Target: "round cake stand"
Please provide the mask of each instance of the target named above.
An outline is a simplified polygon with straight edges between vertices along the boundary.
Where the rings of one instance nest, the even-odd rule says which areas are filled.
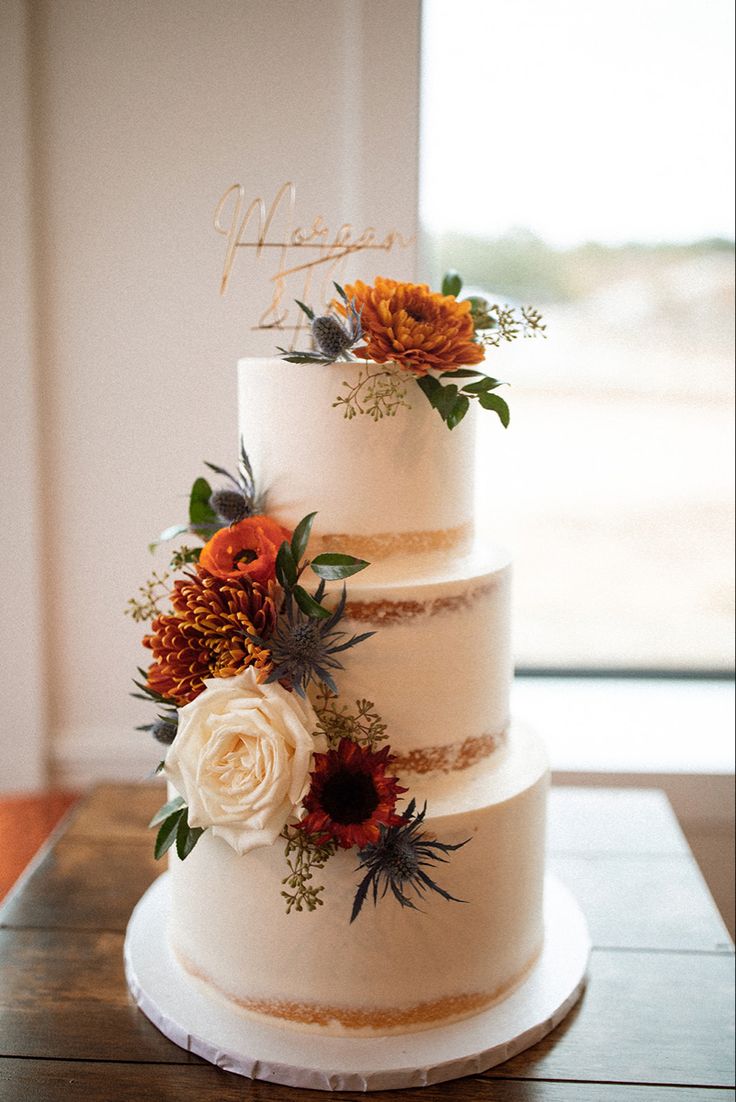
[[[166,934],[169,893],[166,872],[152,884],[133,912],[127,930],[124,952],[127,984],[139,1008],[171,1041],[224,1069],[251,1078],[313,1089],[366,1091],[426,1085],[481,1072],[504,1061],[540,1040],[564,1018],[583,991],[590,945],[586,922],[575,900],[557,879],[548,874],[545,887],[545,945],[539,960],[524,982],[502,1001],[479,1014],[455,1023],[419,1032],[375,1038],[327,1036],[264,1022],[248,1015],[192,979],[177,965],[169,949]]]

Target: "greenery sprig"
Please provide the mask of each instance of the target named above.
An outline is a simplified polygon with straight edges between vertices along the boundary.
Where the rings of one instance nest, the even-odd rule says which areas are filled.
[[[469,409],[471,400],[477,400],[481,407],[496,413],[504,428],[509,427],[510,413],[508,405],[502,397],[493,392],[505,383],[473,369],[459,369],[452,372],[446,372],[437,377],[429,374],[417,379],[417,384],[431,405],[451,430],[463,420]],[[470,383],[459,385],[455,382],[442,383],[443,379],[473,379]]]
[[[171,558],[170,565],[173,570],[181,569],[185,566],[198,562],[202,548],[183,545],[183,546],[174,551]]]
[[[495,412],[504,428],[509,427],[510,411],[507,402],[494,391],[507,383],[469,368],[445,372],[439,375],[427,374],[416,381],[427,399],[450,429],[456,427],[468,413],[471,401],[477,401],[481,408]],[[471,314],[477,341],[489,347],[498,347],[504,342],[511,342],[520,337],[526,338],[545,335],[546,327],[539,312],[532,306],[511,307],[493,304],[481,296],[470,296]],[[443,277],[442,294],[458,297],[463,285],[460,274],[452,269]],[[458,384],[455,380],[473,379],[473,382]]]
[[[313,512],[304,517],[294,531],[290,541],[281,542],[276,561],[276,577],[284,591],[286,601],[293,599],[301,610],[310,618],[327,619],[333,612],[320,604],[325,591],[324,581],[343,580],[359,572],[370,564],[366,561],[347,554],[329,552],[318,555],[312,560],[304,559],[308,544],[314,519],[317,514]],[[320,578],[320,583],[316,592],[312,596],[300,583],[300,579],[307,568]]]
[[[388,364],[371,367],[367,366],[361,368],[354,383],[344,379],[342,385],[345,392],[337,396],[333,404],[333,408],[342,407],[344,416],[348,421],[359,415],[368,415],[375,421],[395,416],[400,408],[411,408],[407,398],[407,384],[406,375],[395,365]]]
[[[150,578],[138,590],[140,598],[130,598],[127,603],[125,614],[130,616],[136,622],[145,622],[153,619],[162,612],[159,603],[168,597],[169,589],[168,583],[170,576],[168,572],[161,573],[153,572]]]
[[[325,886],[313,883],[314,871],[323,869],[328,859],[337,852],[337,844],[331,841],[318,841],[315,836],[307,834],[294,826],[287,826],[281,833],[286,842],[285,855],[289,870],[287,876],[283,878],[282,883],[285,887],[281,894],[286,901],[286,911],[288,915],[293,910],[300,912],[304,910],[313,911],[324,902],[321,896]]]
[[[329,749],[336,749],[340,741],[347,739],[371,750],[387,739],[386,726],[381,717],[374,709],[373,702],[363,699],[355,701],[355,710],[351,711],[347,705],[337,705],[338,695],[323,683],[319,687],[314,704],[314,708],[318,718],[318,732],[326,737]]]
[[[159,603],[168,598],[170,590],[170,574],[167,570],[160,574],[154,571],[151,576],[138,591],[139,597],[130,598],[124,611],[136,622],[145,622],[153,619],[163,611]],[[178,570],[199,560],[201,548],[197,547],[182,546],[173,552],[170,561],[170,570]]]

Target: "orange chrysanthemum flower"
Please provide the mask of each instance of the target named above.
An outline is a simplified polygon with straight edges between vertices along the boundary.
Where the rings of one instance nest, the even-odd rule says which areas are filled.
[[[142,642],[153,651],[154,661],[147,673],[147,685],[153,690],[180,707],[192,700],[204,689],[203,678],[232,676],[253,664],[258,670],[258,681],[264,681],[272,669],[270,650],[252,641],[252,635],[266,641],[275,628],[277,616],[273,585],[263,586],[245,577],[234,581],[218,579],[199,569],[198,573],[175,581],[171,597],[172,613],[159,616],[152,622],[152,632]]]
[[[429,370],[453,371],[463,366],[472,366],[484,360],[484,347],[474,341],[474,330],[469,301],[459,301],[453,296],[432,292],[427,285],[406,283],[378,277],[372,287],[360,281],[343,288],[360,315],[366,344],[354,350],[356,355],[381,363],[393,361],[417,376],[424,376]]]
[[[307,814],[299,823],[300,829],[325,841],[332,840],[341,848],[360,847],[378,841],[382,827],[401,825],[405,819],[394,810],[399,795],[407,791],[388,770],[394,760],[387,746],[378,751],[370,750],[344,737],[335,749],[314,755],[314,770],[311,774],[311,786],[303,801]]]
[[[291,533],[271,518],[261,515],[256,515],[224,528],[215,533],[200,552],[199,565],[216,577],[230,580],[246,577],[255,582],[266,583],[274,579],[277,553],[282,541],[291,539]]]

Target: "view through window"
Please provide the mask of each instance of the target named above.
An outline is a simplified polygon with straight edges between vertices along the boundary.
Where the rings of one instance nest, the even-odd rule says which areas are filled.
[[[515,562],[515,649],[521,666],[717,670],[733,666],[733,331],[734,283],[733,6],[730,0],[520,0],[425,0],[423,38],[421,210],[425,278],[436,287],[447,268],[459,269],[467,286],[496,302],[533,303],[546,315],[547,340],[523,341],[488,354],[488,372],[510,382],[511,427],[506,435],[491,414],[480,424],[477,504],[484,534],[512,546]]]

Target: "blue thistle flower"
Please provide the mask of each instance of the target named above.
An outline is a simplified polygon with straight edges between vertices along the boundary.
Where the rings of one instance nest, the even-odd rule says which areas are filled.
[[[213,471],[229,480],[230,486],[215,489],[209,499],[209,506],[223,524],[233,525],[245,518],[263,511],[265,504],[263,495],[258,495],[252,468],[242,440],[237,478],[226,469],[205,461],[205,465]]]
[[[319,351],[332,361],[336,360],[346,352],[354,342],[354,338],[340,323],[338,319],[330,315],[323,315],[315,318],[312,324],[312,334]]]
[[[217,488],[209,498],[209,506],[225,524],[234,525],[251,514],[251,503],[239,489],[226,488]]]
[[[177,716],[175,712],[172,716],[158,716],[151,726],[151,734],[157,741],[165,745],[169,745],[173,742],[177,733],[178,725]]]
[[[172,708],[158,715],[155,720],[151,723],[139,726],[135,729],[149,732],[158,742],[164,745],[170,745],[174,740],[177,733],[178,725],[178,714],[177,710]]]
[[[274,667],[266,683],[287,679],[300,696],[305,697],[308,683],[313,680],[324,682],[332,692],[338,693],[331,671],[342,669],[342,662],[334,656],[376,634],[370,631],[346,639],[346,632],[335,630],[344,613],[346,601],[346,590],[344,585],[341,598],[337,606],[328,618],[321,619],[309,616],[299,608],[288,593],[285,610],[279,617],[277,627],[267,641]],[[325,587],[322,581],[313,598],[317,602],[321,601]]]
[[[294,300],[309,320],[316,351],[300,352],[277,347],[279,351],[287,362],[298,363],[320,363],[329,364],[341,359],[349,361],[353,359],[350,350],[364,335],[361,318],[361,312],[357,309],[354,298],[349,300],[344,290],[339,284],[333,283],[344,305],[340,307],[342,318],[329,314],[316,316],[313,310],[302,302]]]
[[[446,854],[462,848],[471,839],[455,844],[443,843],[428,837],[420,829],[426,814],[426,802],[421,812],[416,812],[416,802],[413,798],[405,811],[403,824],[387,828],[382,825],[380,839],[360,849],[358,855],[360,862],[358,869],[368,869],[356,892],[350,922],[358,916],[371,886],[374,905],[390,891],[402,907],[420,910],[406,892],[410,890],[421,896],[428,890],[434,891],[449,901],[466,902],[453,896],[434,881],[425,870],[435,864],[447,861]]]

